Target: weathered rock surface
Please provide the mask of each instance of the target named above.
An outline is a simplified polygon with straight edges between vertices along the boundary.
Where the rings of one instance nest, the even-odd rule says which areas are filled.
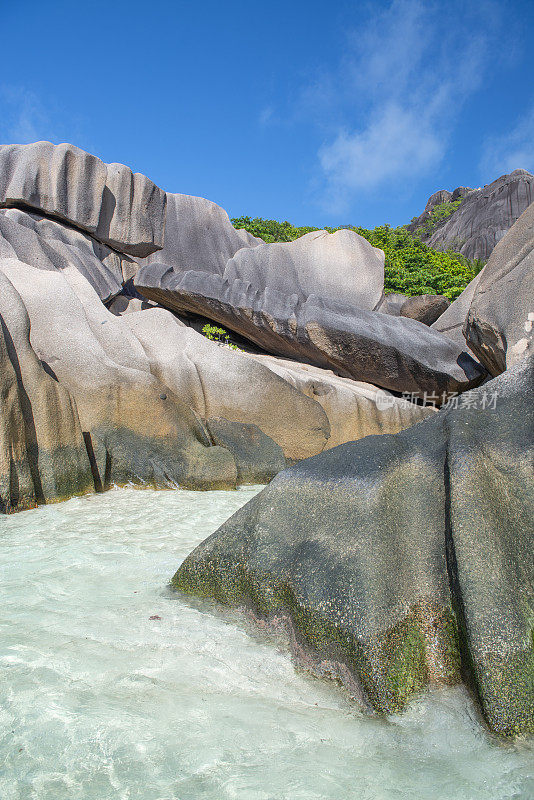
[[[30,344],[30,321],[22,299],[0,268],[0,321],[2,329],[2,380],[4,384],[3,400],[0,412],[2,419],[2,446],[3,456],[0,460],[0,506],[4,511],[25,508],[40,502],[51,502],[94,490],[93,478],[75,403],[66,388],[46,373]],[[12,265],[17,270],[18,262],[14,261]]]
[[[0,315],[0,394],[2,401],[0,412],[0,512],[5,513],[34,507],[37,503],[26,443],[26,429],[22,407],[22,397],[20,385],[8,349],[10,336]]]
[[[463,291],[439,317],[430,327],[454,341],[459,346],[469,346],[463,334],[463,328],[472,299],[481,276],[485,268],[482,269],[468,285]]]
[[[28,207],[67,221],[90,234],[96,239],[121,252],[141,257],[161,248],[164,240],[166,194],[146,177],[120,164],[108,164],[70,144],[54,145],[45,141],[24,145],[0,145],[0,207],[17,206]]]
[[[162,250],[149,256],[145,259],[138,259],[141,266],[154,261],[163,262],[178,270],[203,270],[223,275],[226,264],[240,249],[255,247],[265,243],[244,230],[235,230],[227,214],[221,207],[206,199],[187,195],[166,193],[166,227],[164,244]]]
[[[393,434],[411,426],[433,414],[436,410],[429,406],[417,405],[407,399],[400,398],[373,385],[340,377],[329,371],[310,365],[266,355],[256,354],[249,356],[266,366],[305,395],[311,398],[321,405],[327,416],[330,424],[330,436],[324,448],[329,449],[343,443],[356,440],[370,435]]]
[[[445,297],[441,295],[421,295],[407,298],[400,308],[399,313],[400,316],[416,320],[428,326],[432,325],[446,310],[450,306],[450,301]]]
[[[378,311],[389,314],[393,316],[400,316],[400,310],[404,304],[409,298],[409,296],[398,293],[391,293],[389,294],[385,294],[380,304],[376,309]]]
[[[223,419],[236,423],[256,426],[279,446],[288,460],[295,461],[322,452],[330,434],[329,420],[320,405],[266,368],[240,353],[211,341],[180,322],[164,309],[153,309],[125,315],[120,321],[141,343],[152,373],[197,413],[203,419]]]
[[[511,173],[504,175],[482,188],[470,190],[460,187],[452,193],[442,190],[432,195],[423,214],[408,226],[409,230],[415,230],[431,217],[431,210],[438,203],[464,198],[458,208],[429,234],[422,234],[422,238],[430,247],[440,250],[453,250],[461,253],[469,258],[487,260],[495,246],[525,210],[534,200],[534,176],[525,170],[517,169]]]
[[[192,312],[216,321],[258,345],[268,352],[334,370],[342,376],[371,383],[389,390],[419,394],[461,391],[481,382],[484,372],[462,348],[419,322],[334,302],[335,288],[327,301],[312,294],[302,301],[297,293],[289,293],[290,281],[283,289],[285,277],[276,278],[278,290],[265,285],[265,280],[260,273],[255,284],[247,273],[247,280],[194,271],[177,272],[166,265],[155,262],[139,271],[134,281],[137,288],[144,296],[178,312]],[[376,299],[378,292],[361,290],[362,303],[381,303],[381,298]],[[351,292],[357,300],[357,290],[355,286]],[[311,239],[309,245],[315,248],[315,240]]]
[[[136,313],[145,310],[159,307],[157,304],[147,300],[120,294],[112,299],[107,305],[108,310],[116,316],[122,316],[126,314]]]
[[[250,484],[267,483],[286,466],[286,460],[282,448],[278,445],[255,425],[229,421],[225,419],[207,419],[206,426],[213,444],[222,446],[231,452],[236,464],[238,484]]]
[[[534,203],[532,203],[498,244],[479,277],[468,312],[463,331],[469,346],[493,375],[498,375],[533,350],[534,307]]]
[[[298,652],[304,653],[326,674],[340,677],[357,697],[377,711],[390,713],[403,708],[413,695],[427,685],[459,682],[464,674],[475,689],[489,727],[503,736],[534,732],[534,643],[532,633],[534,614],[534,491],[532,479],[534,429],[523,425],[531,416],[534,399],[534,362],[532,358],[467,396],[463,407],[442,412],[396,436],[370,437],[335,448],[280,473],[269,486],[191,553],[174,576],[173,584],[176,589],[250,609],[259,617],[286,621]],[[495,392],[496,405],[487,402],[487,392]]]
[[[44,270],[60,270],[73,265],[89,282],[103,301],[108,300],[121,292],[123,281],[128,279],[132,260],[118,254],[85,234],[52,220],[23,212],[17,209],[0,209],[0,257],[17,259]]]
[[[384,252],[373,247],[362,237],[350,230],[340,230],[332,234],[322,231],[313,231],[292,242],[269,244],[239,250],[232,259],[227,262],[223,274],[224,280],[229,283],[238,282],[244,285],[250,284],[258,292],[271,292],[293,297],[293,304],[306,302],[311,297],[325,304],[340,303],[366,310],[375,310],[382,298],[384,282]]]
[[[138,340],[121,324],[121,320],[106,310],[91,287],[74,267],[66,267],[61,271],[44,271],[17,260],[0,260],[0,269],[11,281],[23,299],[31,321],[31,343],[39,358],[75,398],[82,429],[86,437],[97,485],[124,484],[130,482],[162,486],[180,485],[196,488],[233,488],[236,480],[235,462],[228,450],[212,446],[206,430],[194,412],[151,374],[148,360]]]

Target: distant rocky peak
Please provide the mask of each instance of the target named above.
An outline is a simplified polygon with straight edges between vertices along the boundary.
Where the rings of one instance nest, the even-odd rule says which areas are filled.
[[[516,169],[479,188],[458,187],[452,191],[441,189],[430,196],[422,213],[413,219],[407,227],[409,231],[417,233],[426,244],[438,250],[452,250],[460,253],[471,259],[487,260],[496,244],[534,200],[534,175],[524,169]]]

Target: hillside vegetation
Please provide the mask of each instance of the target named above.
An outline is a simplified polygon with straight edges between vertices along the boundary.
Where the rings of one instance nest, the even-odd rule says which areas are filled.
[[[383,250],[385,254],[385,293],[401,293],[406,295],[441,294],[453,300],[457,297],[480,270],[484,264],[480,261],[471,261],[456,252],[442,252],[434,250],[423,243],[418,235],[409,233],[405,227],[392,228],[387,224],[372,229],[350,226],[342,226],[342,228],[353,230],[362,236],[374,246]],[[292,241],[311,231],[320,229],[312,227],[295,227],[291,223],[243,216],[231,220],[234,227],[244,229],[267,242],[287,242]],[[335,232],[341,228],[325,228],[329,232]]]

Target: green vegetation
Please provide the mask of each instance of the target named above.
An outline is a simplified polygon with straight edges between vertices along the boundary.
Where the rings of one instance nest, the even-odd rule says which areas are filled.
[[[460,254],[451,251],[443,252],[434,250],[422,242],[419,235],[410,233],[403,227],[391,228],[388,224],[371,229],[352,226],[341,226],[358,233],[374,246],[383,250],[385,254],[385,293],[401,293],[406,295],[441,294],[453,300],[457,297],[480,270],[484,264],[480,261],[471,261]],[[319,229],[312,227],[296,227],[287,222],[280,222],[258,218],[241,217],[231,220],[235,228],[243,228],[267,242],[285,242],[292,241],[311,231]],[[458,207],[460,200],[453,203],[445,203],[437,205],[432,214],[433,219],[438,221],[447,217]],[[341,228],[325,228],[330,234]]]
[[[290,242],[310,232],[319,229],[312,227],[296,227],[287,221],[281,222],[259,218],[252,218],[245,216],[230,220],[236,229],[243,228],[255,236],[269,243],[280,242]]]
[[[437,205],[432,209],[430,218],[417,230],[426,235],[431,235],[441,222],[448,218],[460,205],[462,203],[463,197],[455,201],[446,201]]]
[[[202,333],[210,340],[224,344],[230,348],[230,349],[239,350],[236,344],[231,343],[229,335],[225,329],[209,324],[205,324],[202,329]]]

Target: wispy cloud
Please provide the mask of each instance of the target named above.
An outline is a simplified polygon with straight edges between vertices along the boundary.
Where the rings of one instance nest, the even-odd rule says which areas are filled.
[[[28,143],[42,138],[41,131],[48,126],[49,121],[43,105],[34,92],[22,86],[0,85],[0,104],[2,111],[0,119],[0,138],[3,143]]]
[[[338,120],[336,127],[324,125],[325,140],[317,154],[323,178],[322,194],[323,204],[330,212],[342,212],[353,194],[407,179],[415,179],[436,169],[444,158],[454,125],[462,106],[483,81],[501,19],[502,5],[486,0],[471,9],[452,0],[447,5],[420,0],[393,0],[379,14],[373,4],[370,18],[361,28],[350,33],[346,53],[333,79],[327,77],[305,88],[302,102],[312,108],[326,108],[329,102],[337,105],[337,114],[329,113],[329,118]],[[329,87],[335,87],[335,96],[328,96]]]
[[[258,122],[260,127],[264,127],[270,124],[274,121],[274,115],[275,113],[273,105],[265,105],[261,110],[258,116]]]
[[[522,168],[534,172],[534,102],[510,131],[501,136],[487,138],[484,144],[480,167],[482,175],[486,177],[506,173],[518,168]]]
[[[17,143],[22,144],[42,140],[47,140],[57,143],[64,141],[72,141],[91,150],[91,142],[84,134],[86,128],[85,119],[81,116],[68,112],[59,104],[54,96],[41,97],[27,85],[0,83],[0,143]]]

